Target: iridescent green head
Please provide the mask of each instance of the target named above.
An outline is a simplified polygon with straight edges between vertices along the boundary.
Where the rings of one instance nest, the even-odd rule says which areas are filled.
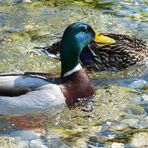
[[[79,57],[83,48],[91,42],[95,37],[95,33],[92,28],[88,25],[80,22],[76,22],[68,26],[64,32],[61,43],[60,50],[61,56],[62,68],[61,66],[62,71],[61,76],[67,72],[71,70],[76,66],[79,64]]]
[[[70,71],[74,68],[79,64],[79,59],[82,49],[92,41],[95,40],[93,41],[99,42],[100,36],[97,32],[97,35],[90,25],[81,22],[77,22],[68,26],[64,32],[62,39],[60,48],[61,58],[61,62],[62,62],[61,66],[62,71],[61,75],[63,78],[63,75],[69,71]]]

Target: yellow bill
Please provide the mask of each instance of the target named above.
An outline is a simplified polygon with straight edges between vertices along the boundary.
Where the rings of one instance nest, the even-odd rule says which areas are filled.
[[[113,39],[109,37],[98,34],[100,33],[95,32],[95,37],[94,41],[97,43],[106,44],[112,44],[117,42]]]

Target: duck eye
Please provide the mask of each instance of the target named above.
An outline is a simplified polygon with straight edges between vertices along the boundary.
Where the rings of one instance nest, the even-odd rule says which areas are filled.
[[[88,31],[87,27],[86,27],[82,29],[83,34],[84,33],[88,32]]]

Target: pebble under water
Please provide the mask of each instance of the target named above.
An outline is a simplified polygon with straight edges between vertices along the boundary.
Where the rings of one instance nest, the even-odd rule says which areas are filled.
[[[146,59],[142,67],[141,64],[133,66],[120,72],[108,72],[88,73],[95,86],[96,90],[96,96],[92,98],[84,105],[82,101],[82,106],[69,110],[66,106],[64,109],[59,107],[53,109],[42,113],[19,117],[8,117],[0,116],[0,147],[31,148],[58,148],[56,147],[65,148],[71,147],[76,148],[98,148],[102,147],[109,148],[135,148],[148,147],[148,71],[147,67],[148,63]],[[103,1],[89,0],[58,0],[60,1],[52,0],[0,0],[0,72],[22,72],[26,71],[51,72],[56,75],[58,75],[60,71],[60,62],[53,58],[48,57],[43,54],[39,54],[33,51],[35,47],[45,47],[59,40],[59,38],[66,26],[75,21],[82,21],[87,23],[94,27],[97,31],[107,33],[107,32],[134,35],[144,39],[148,42],[148,17],[148,2],[145,0],[129,0],[117,1],[107,0]]]

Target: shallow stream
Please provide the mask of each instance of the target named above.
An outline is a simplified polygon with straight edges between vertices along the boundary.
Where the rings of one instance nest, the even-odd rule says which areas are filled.
[[[64,108],[58,108],[39,114],[21,117],[0,117],[0,147],[19,148],[47,148],[64,148],[68,147],[79,148],[95,148],[99,147],[114,148],[148,147],[148,68],[147,70],[148,63],[146,59],[145,65],[142,68],[140,64],[120,72],[110,72],[88,73],[95,85],[96,91],[96,95],[93,102],[85,106],[70,110],[66,107]],[[0,0],[0,72],[26,72],[24,71],[49,72],[58,75],[60,71],[60,63],[58,60],[50,58],[42,54],[37,54],[33,51],[35,47],[45,47],[57,41],[61,35],[66,26],[75,21],[82,21],[87,23],[94,27],[97,31],[105,33],[109,32],[132,35],[142,38],[148,41],[148,4],[147,0],[76,0]]]

